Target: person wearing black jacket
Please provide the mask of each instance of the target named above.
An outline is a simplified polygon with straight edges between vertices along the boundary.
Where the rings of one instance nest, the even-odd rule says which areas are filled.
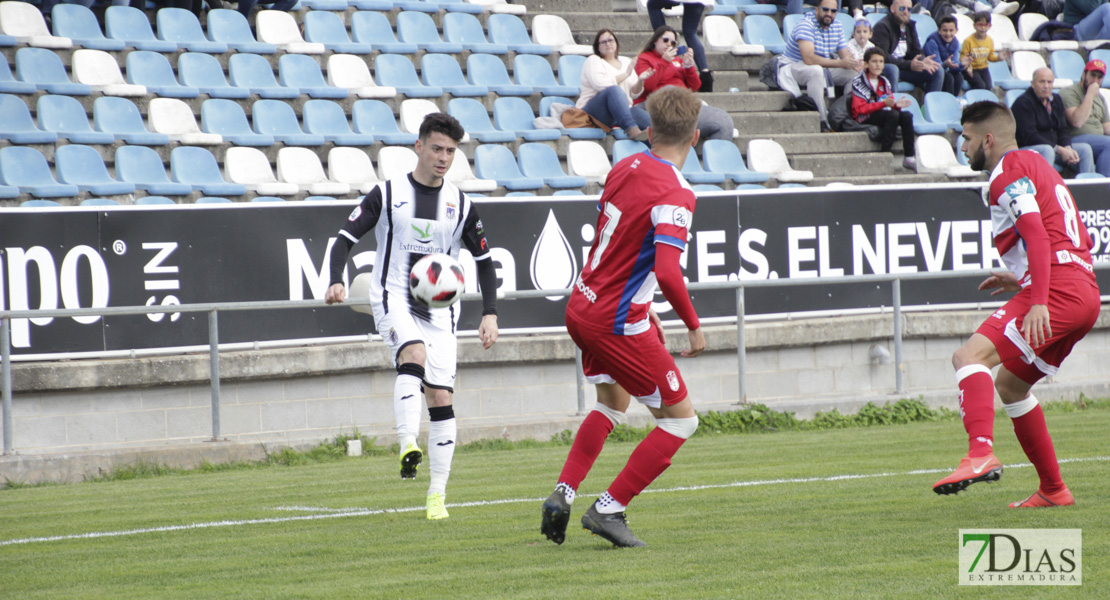
[[[1091,172],[1095,170],[1092,148],[1086,143],[1072,143],[1063,100],[1058,94],[1053,93],[1054,74],[1050,68],[1041,68],[1034,71],[1032,86],[1015,100],[1011,108],[1017,125],[1016,140],[1020,149],[1037,151],[1060,172],[1066,165],[1078,173]]]
[[[893,65],[897,69],[886,69],[885,74],[897,90],[899,81],[906,81],[920,87],[926,92],[941,91],[944,80],[944,71],[941,64],[935,60],[936,56],[925,56],[915,27],[911,20],[911,0],[894,0],[891,5],[891,12],[873,27],[871,42],[887,54],[887,65]]]

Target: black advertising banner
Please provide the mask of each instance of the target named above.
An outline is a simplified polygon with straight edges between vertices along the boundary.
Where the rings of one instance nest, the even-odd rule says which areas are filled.
[[[322,299],[328,280],[328,249],[355,201],[251,205],[100,209],[0,209],[0,309],[66,308],[275,300]],[[857,274],[971,270],[998,265],[990,239],[989,214],[978,187],[936,186],[929,188],[861,188],[700,196],[683,265],[691,282],[780,278],[832,278]],[[566,288],[571,285],[595,236],[597,199],[482,199],[476,203],[490,241],[501,291]],[[207,316],[202,312],[103,318],[14,319],[12,323],[12,354],[30,355],[202,345],[208,342]],[[317,309],[220,313],[220,341],[227,343],[358,335],[374,330],[369,315],[323,306]],[[891,304],[890,285],[850,284],[748,289],[747,314],[766,315],[874,308]],[[564,299],[501,300],[498,323],[505,331],[562,329]],[[1070,186],[1095,242],[1095,261],[1110,261],[1110,192],[1105,183]],[[991,300],[976,289],[977,277],[902,284],[904,305],[947,305]],[[700,291],[693,296],[701,318],[725,318],[736,315],[732,291]],[[356,245],[348,262],[348,278],[372,270],[375,245],[370,235]],[[476,329],[481,307],[472,301],[464,305],[461,330]],[[472,292],[476,278],[473,262],[464,251],[461,257]],[[656,308],[665,320],[675,318],[659,295]],[[1103,290],[1110,290],[1110,280],[1101,276]]]

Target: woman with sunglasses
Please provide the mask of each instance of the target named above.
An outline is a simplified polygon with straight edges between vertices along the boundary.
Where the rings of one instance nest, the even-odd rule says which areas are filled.
[[[630,139],[646,139],[646,130],[650,124],[650,118],[642,106],[633,106],[631,97],[638,96],[643,90],[643,85],[634,68],[636,64],[629,58],[619,56],[620,43],[611,29],[601,29],[594,38],[593,45],[594,54],[588,57],[583,64],[580,86],[581,90],[576,106],[604,125],[623,129]]]
[[[713,4],[713,0],[647,0],[647,8],[651,25],[654,31],[665,24],[663,10],[682,5],[682,26],[683,36],[693,53],[693,59],[700,72],[701,87],[692,91],[712,92],[713,78],[712,73],[709,69],[703,45],[698,35],[699,26],[707,4]]]
[[[679,57],[677,52],[678,36],[674,29],[665,25],[657,28],[638,56],[635,69],[643,84],[644,92],[634,99],[634,106],[641,106],[653,92],[667,86],[680,86],[696,92],[701,88],[701,80],[691,50]],[[703,104],[698,121],[698,128],[701,133],[701,139],[732,139],[733,125],[731,117],[723,110]]]

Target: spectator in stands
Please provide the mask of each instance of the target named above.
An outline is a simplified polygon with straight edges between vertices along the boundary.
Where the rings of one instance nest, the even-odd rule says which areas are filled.
[[[678,36],[674,29],[665,25],[656,30],[646,44],[637,59],[635,69],[643,85],[644,91],[634,99],[634,105],[641,106],[654,91],[672,85],[696,91],[702,86],[691,48],[682,57],[677,56]],[[733,121],[726,111],[703,104],[698,121],[701,139],[716,139],[731,140],[733,132]]]
[[[991,27],[991,12],[976,12],[973,18],[975,32],[966,38],[960,50],[960,57],[962,62],[967,62],[969,58],[971,63],[967,65],[966,72],[969,78],[969,84],[972,89],[980,89],[989,90],[993,89],[993,83],[989,70],[989,62],[995,62],[1008,59],[1010,55],[1009,50],[1002,50],[996,53],[993,40],[987,33]]]
[[[819,6],[818,0],[757,0],[758,2],[768,4],[773,4],[784,7],[786,14],[802,14],[806,9],[806,4],[813,6]],[[839,10],[839,2],[838,7]]]
[[[848,49],[853,59],[860,62],[862,68],[866,68],[864,64],[864,55],[867,49],[874,47],[870,40],[872,33],[870,23],[865,19],[860,18],[856,20],[854,24],[852,37],[848,42]]]
[[[1091,146],[1085,143],[1073,143],[1069,132],[1064,103],[1061,97],[1053,92],[1054,74],[1050,68],[1039,68],[1033,74],[1032,86],[1015,100],[1011,108],[1017,125],[1016,140],[1019,148],[1037,151],[1061,173],[1066,165],[1078,173],[1094,172],[1095,168]]]
[[[853,59],[846,41],[841,23],[836,20],[837,0],[820,0],[816,13],[806,13],[790,33],[787,40],[787,46],[780,63],[779,80],[788,82],[787,87],[805,88],[807,94],[815,103],[820,114],[822,131],[828,130],[825,96],[834,97],[836,87],[845,86],[862,68],[862,62]],[[796,82],[797,86],[789,86],[791,81]]]
[[[941,62],[944,75],[942,90],[957,96],[963,94],[964,70],[970,63],[970,56],[966,64],[961,62],[960,45],[956,38],[957,24],[955,17],[951,15],[946,15],[940,19],[938,31],[930,35],[925,42],[923,52],[927,55],[936,57],[937,62]]]
[[[612,30],[605,28],[598,32],[593,42],[594,54],[587,58],[583,65],[580,85],[581,91],[576,106],[605,125],[611,127],[620,127],[632,139],[645,139],[645,131],[650,124],[650,117],[642,106],[633,106],[632,97],[640,95],[644,87],[635,70],[635,62],[629,58],[619,56],[620,44]],[[655,73],[650,68],[644,72],[645,79]]]
[[[944,81],[944,74],[941,63],[937,62],[936,57],[924,54],[914,25],[911,21],[910,10],[911,0],[894,0],[891,5],[891,12],[876,24],[873,31],[872,42],[886,53],[887,62],[894,65],[897,69],[888,69],[886,73],[895,89],[900,81],[906,81],[920,87],[926,92],[941,91]],[[891,78],[891,74],[897,75]]]
[[[698,30],[706,4],[712,4],[714,0],[648,0],[647,8],[652,29],[656,30],[665,24],[665,18],[662,11],[667,8],[672,8],[681,4],[683,6],[682,23],[683,37],[689,47],[693,51],[694,61],[700,72],[701,88],[693,91],[712,92],[713,82],[713,77],[708,65],[703,45],[698,35]]]
[[[253,8],[258,4],[269,5],[263,7],[266,9],[284,11],[289,11],[297,4],[297,0],[280,0],[270,3],[265,0],[239,0],[237,7],[239,12],[249,19]]]
[[[1063,21],[1074,26],[1076,39],[1080,41],[1101,40],[1110,40],[1110,5],[1107,0],[1068,0],[1064,3],[1063,12]],[[1049,18],[1056,18],[1051,14]]]
[[[865,69],[853,79],[851,86],[852,94],[850,108],[852,116],[858,122],[879,127],[880,133],[881,152],[891,152],[897,129],[901,128],[904,154],[903,166],[909,169],[915,169],[915,136],[912,113],[900,109],[910,106],[910,101],[905,98],[896,100],[891,82],[883,74],[885,63],[885,54],[880,48],[870,48],[865,53]]]
[[[1110,116],[1107,112],[1107,106],[1099,91],[1106,72],[1106,67],[1103,61],[1095,59],[1087,63],[1081,80],[1072,86],[1064,89],[1060,92],[1065,108],[1065,113],[1070,127],[1069,132],[1073,143],[1085,143],[1090,145],[1094,158],[1096,171],[1104,176],[1110,177]]]

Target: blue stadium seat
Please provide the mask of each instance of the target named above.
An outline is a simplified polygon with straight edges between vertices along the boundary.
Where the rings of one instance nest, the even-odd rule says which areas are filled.
[[[306,133],[320,135],[327,141],[339,146],[368,146],[374,143],[374,137],[370,134],[355,133],[350,129],[343,107],[336,103],[326,100],[308,100],[303,107],[303,113],[304,129]]]
[[[37,126],[26,103],[19,97],[7,94],[0,94],[0,124],[2,124],[2,138],[16,144],[47,144],[56,142],[58,138],[57,134],[50,131],[44,131]]]
[[[356,43],[370,44],[377,50],[386,54],[414,54],[419,50],[415,43],[404,43],[398,42],[392,27],[384,14],[372,11],[358,11],[353,14],[350,21],[352,38]]]
[[[473,52],[502,55],[507,54],[508,46],[504,44],[495,44],[489,42],[478,19],[470,14],[454,12],[444,15],[443,22],[444,39],[449,42],[461,44],[464,49]]]
[[[127,46],[142,50],[146,50],[158,52],[174,52],[178,50],[177,43],[158,39],[151,28],[150,20],[144,12],[138,8],[127,6],[109,6],[105,12],[105,31],[108,38],[123,41]]]
[[[89,198],[81,201],[80,206],[90,206],[94,207],[101,206],[120,206],[119,202],[113,199],[107,198]]]
[[[36,109],[36,116],[38,125],[41,129],[57,134],[58,138],[67,140],[74,144],[113,144],[114,136],[109,133],[94,131],[89,122],[84,106],[73,97],[61,95],[43,95],[38,98]]]
[[[80,191],[102,196],[133,194],[136,189],[135,185],[125,182],[120,182],[111,177],[99,153],[88,145],[68,144],[57,148],[55,152],[55,165],[59,182],[76,185]]]
[[[557,80],[560,85],[573,86],[580,90],[582,69],[585,61],[587,57],[575,55],[562,55],[558,61],[558,69]]]
[[[515,133],[510,131],[503,131],[495,129],[492,124],[485,106],[480,101],[470,98],[454,98],[448,102],[448,114],[456,118],[471,137],[481,143],[509,143],[516,139]]]
[[[20,203],[20,208],[52,208],[59,207],[62,205],[54,200],[43,200],[27,200]]]
[[[292,107],[287,103],[275,100],[259,100],[252,105],[252,119],[254,131],[259,134],[272,135],[276,140],[288,146],[322,146],[325,142],[323,135],[306,134],[301,128]]]
[[[125,98],[105,96],[95,99],[94,106],[93,126],[95,130],[110,133],[118,140],[128,144],[134,144],[154,146],[161,146],[169,144],[169,135],[158,133],[153,133],[146,129],[143,118],[135,104]]]
[[[738,11],[744,13],[745,17],[753,15],[772,15],[779,11],[779,6],[772,4],[761,4],[754,0],[723,0],[722,3],[724,5],[737,7]]]
[[[322,43],[328,51],[339,53],[363,55],[372,53],[374,49],[372,44],[352,42],[348,35],[346,27],[338,14],[324,11],[310,11],[304,15],[305,40],[309,42]]]
[[[1106,64],[1110,64],[1110,49],[1096,49],[1088,51],[1088,60],[1102,60]],[[1108,78],[1104,78],[1101,88],[1110,88],[1110,81]]]
[[[483,7],[479,5],[470,3],[463,0],[436,0],[440,9],[448,11],[448,15],[458,13],[464,13],[472,15],[477,15],[483,13]]]
[[[775,54],[782,54],[786,48],[786,44],[776,23],[771,17],[764,15],[748,15],[743,22],[743,34],[745,42],[749,44],[762,45],[767,50]]]
[[[426,85],[421,82],[413,65],[408,56],[395,54],[379,54],[375,62],[375,81],[380,86],[394,87],[400,93],[410,98],[437,98],[443,95],[444,90],[439,87]]]
[[[0,93],[25,94],[33,94],[36,89],[35,84],[29,82],[17,81],[13,76],[6,56],[0,56]]]
[[[207,149],[191,146],[180,146],[171,151],[171,177],[173,181],[188,184],[205,195],[217,195],[237,196],[245,194],[246,190],[245,185],[229,183],[223,178],[215,158]]]
[[[762,183],[767,181],[771,178],[768,173],[752,171],[747,168],[739,149],[731,140],[706,140],[703,144],[702,149],[703,165],[706,171],[722,174],[736,183]]]
[[[229,81],[234,86],[249,89],[251,93],[267,99],[294,99],[300,96],[299,89],[281,86],[278,83],[267,59],[257,54],[241,53],[232,55],[229,59]]]
[[[550,109],[553,104],[564,104],[572,106],[575,106],[575,101],[567,97],[555,96],[546,96],[540,99],[538,114],[538,116],[550,116]]]
[[[549,55],[553,51],[550,46],[533,43],[526,26],[519,17],[509,14],[490,14],[488,20],[489,39],[493,43],[506,45],[510,50],[518,54],[528,54]]]
[[[255,133],[251,128],[243,109],[238,103],[226,99],[210,98],[201,104],[201,128],[203,132],[219,134],[226,140],[237,146],[244,146],[267,147],[273,145],[275,141],[274,136]]]
[[[1005,90],[1019,89],[1023,90],[1028,88],[1031,84],[1027,81],[1022,81],[1014,78],[1008,66],[1005,61],[988,62],[988,68],[994,85],[1000,87]]]
[[[456,54],[463,52],[462,43],[444,42],[437,31],[436,26],[429,15],[422,12],[403,11],[398,14],[396,19],[397,27],[397,37],[402,42],[416,44],[420,50],[437,53]]]
[[[250,89],[237,87],[230,85],[217,58],[211,55],[200,53],[182,53],[178,59],[178,73],[180,81],[183,85],[197,88],[199,92],[206,94],[211,98],[245,99],[251,97]]]
[[[800,21],[804,18],[804,14],[800,13],[795,14],[787,14],[783,15],[781,32],[782,30],[783,39],[787,39]]]
[[[418,135],[401,132],[398,126],[396,118],[391,108],[380,100],[363,99],[356,101],[352,107],[351,113],[352,127],[355,132],[372,135],[375,139],[387,145],[409,145],[415,143]]]
[[[561,134],[576,140],[603,140],[607,136],[606,132],[598,128],[592,127],[569,128],[563,128],[557,129]],[[554,104],[563,104],[574,106],[575,102],[569,98],[558,96],[546,96],[540,99],[538,116],[548,117],[551,116],[551,106]],[[611,131],[619,140],[624,134],[618,129],[611,129]]]
[[[845,41],[849,41],[853,35],[855,19],[848,12],[837,12],[835,16],[836,21],[841,23]],[[927,37],[920,37],[920,43],[923,45]]]
[[[681,170],[682,174],[688,182],[695,184],[719,184],[724,182],[726,177],[723,173],[708,172],[703,168],[694,148],[691,147]]]
[[[45,157],[36,149],[18,146],[0,147],[0,184],[18,187],[20,193],[28,193],[37,198],[68,197],[76,196],[79,192],[76,185],[58,183],[54,178]]]
[[[865,19],[870,23],[873,29],[876,24],[881,20],[886,17],[888,13],[883,13],[873,12],[865,15]]]
[[[536,129],[533,122],[536,116],[526,101],[520,98],[510,97],[502,97],[496,99],[494,103],[494,124],[496,128],[505,131],[514,131],[517,137],[521,137],[528,141],[550,141],[557,140],[563,134],[557,129]]]
[[[121,181],[131,183],[138,189],[157,196],[176,196],[187,195],[192,192],[192,185],[170,181],[166,173],[162,159],[156,151],[150,148],[142,146],[121,146],[116,149],[115,156],[115,170],[117,178]]]
[[[922,46],[931,34],[937,32],[938,28],[936,22],[933,18],[928,17],[924,18],[913,18],[918,37]],[[845,27],[845,33],[851,38],[852,26]],[[916,12],[912,17],[921,17]]]
[[[915,98],[907,94],[901,93],[896,93],[895,98],[899,100],[906,98],[910,100],[910,105],[902,109],[910,112],[913,117],[914,129],[916,134],[920,135],[937,134],[942,134],[949,128],[945,124],[932,123],[926,119],[922,111]]]
[[[318,64],[314,58],[303,54],[285,54],[279,58],[279,82],[286,87],[298,89],[302,95],[307,95],[313,98],[319,98],[342,99],[347,97],[349,92],[346,88],[341,88],[328,85]]]
[[[493,55],[479,54],[475,53],[469,55],[467,59],[467,79],[471,84],[487,86],[493,92],[500,96],[530,96],[533,91],[532,87],[512,83],[504,64],[501,59]]]
[[[18,188],[13,186],[4,185],[0,185],[0,199],[13,199],[18,198],[20,193]]]
[[[463,74],[455,55],[427,53],[421,58],[421,75],[425,86],[440,87],[449,94],[456,97],[483,97],[489,94],[489,87],[469,84]]]
[[[67,74],[66,69],[57,53],[51,50],[39,48],[22,47],[16,53],[16,76],[20,81],[32,83],[39,89],[50,93],[77,96],[91,95],[93,89],[89,85],[72,82]]]
[[[509,192],[505,194],[505,197],[536,197],[536,194],[532,192],[515,191],[513,192]]]
[[[1007,107],[1011,107],[1018,97],[1025,93],[1026,89],[1013,89],[1006,91],[1004,98]]]
[[[929,122],[944,124],[947,128],[962,133],[962,126],[960,122],[963,108],[959,100],[949,92],[940,91],[925,93],[923,107],[924,114]]]
[[[122,50],[126,47],[125,43],[119,40],[112,40],[105,37],[95,14],[88,7],[78,4],[57,4],[51,9],[52,29],[55,36],[70,38],[74,44],[85,48],[109,51],[117,51]]]
[[[518,164],[523,175],[527,177],[540,178],[548,186],[554,189],[581,188],[585,186],[587,182],[585,178],[580,176],[570,176],[565,173],[560,165],[559,158],[553,148],[543,143],[523,143],[517,149]]]
[[[1081,79],[1084,71],[1086,62],[1077,52],[1070,50],[1058,50],[1051,53],[1050,58],[1049,65],[1056,78],[1063,79],[1068,79],[1077,82]]]
[[[176,203],[171,199],[164,196],[145,196],[135,200],[135,205],[175,205]]]
[[[629,156],[648,150],[648,146],[642,142],[624,139],[626,140],[616,140],[613,145],[612,159],[614,167],[619,162]]]
[[[971,104],[976,102],[983,101],[998,102],[999,100],[996,94],[991,90],[974,89],[966,91],[963,97],[967,104]]]
[[[223,54],[228,52],[229,47],[226,43],[211,41],[206,37],[199,21],[193,12],[180,8],[167,7],[159,9],[156,16],[157,34],[160,39],[175,43],[180,49],[192,52],[200,52],[214,54]]]
[[[197,98],[201,91],[197,88],[180,84],[176,79],[173,68],[165,56],[159,53],[147,51],[131,51],[126,58],[126,82],[145,86],[149,92],[161,97],[178,98]]]
[[[695,192],[713,192],[724,191],[723,188],[717,185],[707,184],[696,184],[691,186],[691,189]]]
[[[394,7],[402,11],[411,11],[425,13],[434,13],[438,12],[440,8],[438,2],[433,1],[415,0],[394,0]]]
[[[257,197],[251,198],[250,202],[285,202],[286,199],[274,196],[255,196]]]
[[[388,12],[392,10],[394,6],[393,0],[348,0],[348,5],[355,8],[358,11],[373,11]]]
[[[512,153],[507,147],[494,144],[484,144],[476,147],[474,160],[475,168],[475,173],[478,178],[496,181],[498,185],[511,191],[538,190],[542,188],[544,184],[543,179],[526,177],[522,174]]]
[[[969,166],[968,158],[962,149],[966,138],[961,135],[957,137],[954,150],[955,155],[959,164],[965,166]]]
[[[240,52],[259,54],[275,54],[277,50],[277,45],[257,41],[246,18],[239,11],[230,9],[214,9],[208,11],[206,16],[208,36],[210,40],[227,44],[230,49]]]
[[[740,184],[736,186],[736,190],[746,190],[761,191],[767,189],[765,186],[757,184]]]
[[[521,85],[531,86],[533,90],[547,96],[577,96],[580,92],[580,84],[568,85],[558,85],[547,59],[534,55],[526,55],[522,54],[515,56],[513,63],[513,70],[515,82]]]
[[[196,200],[195,204],[230,204],[234,202],[228,198],[218,197],[202,197]]]

